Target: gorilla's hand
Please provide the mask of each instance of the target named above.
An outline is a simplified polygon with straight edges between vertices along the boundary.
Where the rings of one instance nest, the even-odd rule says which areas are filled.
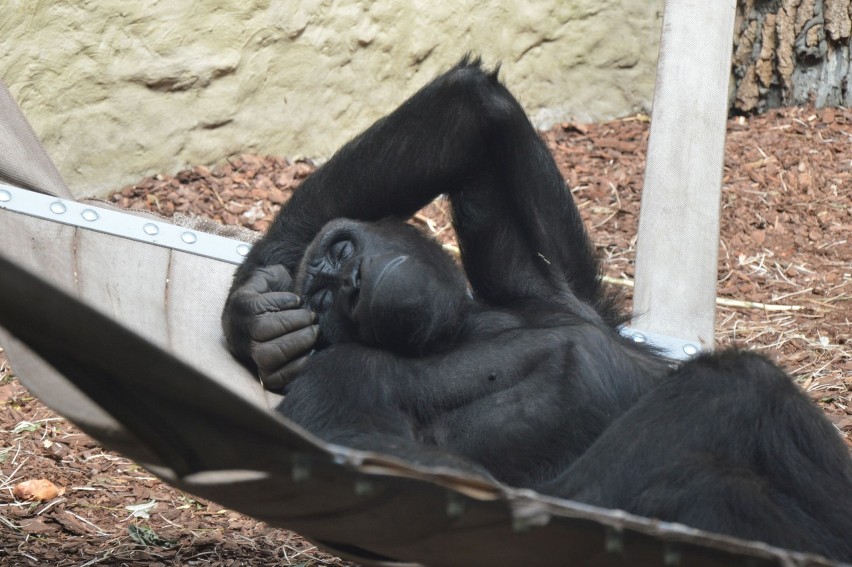
[[[290,291],[292,287],[292,279],[286,268],[280,265],[258,268],[247,282],[232,291],[227,300],[222,317],[223,328],[232,353],[245,364],[256,367],[257,373],[264,387],[270,390],[280,391],[295,377],[305,364],[318,335],[318,327],[315,323],[315,314],[311,311],[300,307],[300,297]]]

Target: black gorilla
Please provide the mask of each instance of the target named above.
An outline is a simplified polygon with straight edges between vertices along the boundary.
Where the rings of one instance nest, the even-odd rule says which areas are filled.
[[[656,354],[621,337],[616,329],[621,320],[613,301],[600,286],[598,263],[576,207],[549,152],[509,91],[476,61],[464,60],[346,145],[304,182],[238,271],[222,319],[233,354],[255,369],[266,386],[287,391],[280,412],[329,442],[394,454],[417,462],[449,465],[549,494],[852,561],[852,462],[834,428],[777,367],[758,355],[736,352],[703,355],[673,370]],[[402,221],[441,193],[449,195],[465,273],[438,246]]]

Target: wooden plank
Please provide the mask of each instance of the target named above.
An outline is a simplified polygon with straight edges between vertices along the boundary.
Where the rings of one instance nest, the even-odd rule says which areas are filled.
[[[706,349],[713,349],[720,201],[728,95],[736,0],[666,0],[665,11],[638,236],[633,320],[632,326],[652,332],[698,342]]]

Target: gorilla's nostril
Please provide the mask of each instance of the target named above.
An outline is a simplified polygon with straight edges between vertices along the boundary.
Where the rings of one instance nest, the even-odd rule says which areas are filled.
[[[345,275],[343,275],[342,284],[344,288],[349,288],[357,290],[361,288],[361,272],[362,260],[357,261],[352,263],[351,267]]]
[[[361,285],[361,274],[362,260],[354,261],[343,277],[341,284],[341,291],[345,297],[345,304],[348,309],[348,314],[351,318],[357,306],[360,297]]]
[[[358,304],[360,297],[360,286],[353,289],[349,299],[349,307],[350,315],[353,314]]]

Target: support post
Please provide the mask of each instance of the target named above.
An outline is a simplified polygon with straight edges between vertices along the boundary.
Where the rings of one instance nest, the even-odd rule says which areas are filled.
[[[697,342],[706,350],[712,350],[714,343],[715,295],[717,272],[720,201],[736,0],[666,0],[639,227],[632,326],[651,332]]]

